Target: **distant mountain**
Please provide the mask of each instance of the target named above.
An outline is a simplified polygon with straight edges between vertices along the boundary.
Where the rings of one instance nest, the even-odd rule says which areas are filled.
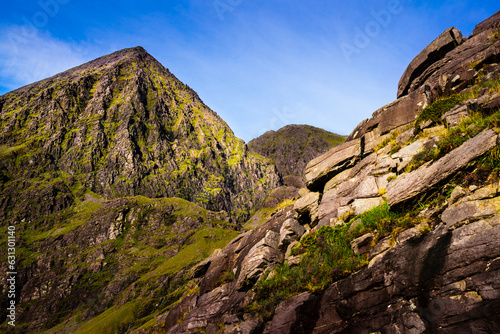
[[[248,146],[251,151],[269,158],[275,163],[278,170],[288,185],[297,185],[297,178],[292,178],[289,176],[301,176],[308,162],[337,145],[341,144],[345,141],[346,137],[315,127],[307,125],[288,125],[276,131],[269,131],[249,142]]]
[[[280,181],[272,163],[259,155],[249,152],[244,142],[236,137],[228,126],[218,115],[205,105],[194,91],[180,81],[142,48],[137,47],[116,52],[52,77],[16,90],[0,97],[0,221],[33,220],[69,207],[77,202],[82,195],[90,191],[106,199],[142,195],[150,198],[179,197],[214,211],[224,210],[237,220],[244,220],[250,213]]]

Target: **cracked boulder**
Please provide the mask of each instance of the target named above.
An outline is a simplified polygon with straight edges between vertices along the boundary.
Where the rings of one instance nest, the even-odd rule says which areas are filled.
[[[278,263],[283,260],[284,255],[278,248],[280,240],[280,234],[276,233],[272,231],[268,231],[265,237],[253,246],[241,264],[241,270],[238,277],[237,284],[237,289],[243,289],[254,284],[266,270],[273,268]]]
[[[452,27],[445,31],[414,58],[400,79],[398,86],[398,92],[397,96],[400,97],[408,93],[408,91],[412,85],[414,79],[421,75],[430,65],[441,59],[450,51],[465,41],[465,40],[460,31]]]

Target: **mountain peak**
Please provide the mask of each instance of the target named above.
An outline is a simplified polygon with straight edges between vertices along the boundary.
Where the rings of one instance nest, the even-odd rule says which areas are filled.
[[[13,182],[29,169],[33,169],[30,179],[47,182],[39,165],[51,160],[50,169],[55,173],[62,173],[80,183],[88,190],[108,199],[131,195],[143,195],[150,198],[177,197],[194,202],[208,209],[229,212],[232,217],[239,220],[246,219],[255,206],[259,206],[269,191],[280,182],[272,163],[261,157],[249,155],[245,144],[216,113],[206,106],[192,89],[180,81],[140,46],[115,52],[2,96],[0,110],[0,148],[24,147],[19,153],[33,163],[22,170],[11,164]],[[67,194],[67,202],[62,207],[70,206],[81,194],[74,197],[75,191],[63,185],[56,191]],[[11,195],[0,193],[0,198]]]
[[[108,65],[118,63],[125,60],[130,59],[142,61],[148,58],[157,62],[144,48],[140,46],[130,48],[126,48],[98,58],[75,68],[76,69],[82,69],[90,67],[99,67]]]
[[[80,77],[89,75],[89,71],[98,72],[121,65],[125,63],[133,63],[142,64],[139,68],[149,63],[161,68],[164,75],[172,75],[167,69],[152,56],[141,46],[137,46],[132,48],[126,48],[100,57],[83,64],[54,75],[50,77],[19,88],[11,92],[20,92],[29,90],[43,82],[52,82],[64,80],[78,80]]]

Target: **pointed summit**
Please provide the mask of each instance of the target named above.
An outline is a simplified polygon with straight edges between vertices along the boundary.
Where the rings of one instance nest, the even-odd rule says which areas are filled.
[[[32,217],[51,213],[69,206],[88,190],[108,199],[133,195],[142,195],[150,198],[179,197],[216,211],[225,210],[238,220],[247,218],[252,210],[262,202],[268,192],[278,184],[279,178],[272,163],[262,157],[248,153],[245,143],[234,136],[232,130],[218,115],[205,105],[194,91],[180,81],[140,46],[115,52],[36,83],[29,85],[0,97],[0,145],[7,154],[0,164],[9,172],[5,176],[11,184],[0,193],[0,199],[10,199],[18,209],[0,212],[1,219],[13,218],[18,214]],[[48,182],[53,188],[54,198],[48,201],[39,200]],[[33,197],[22,201],[26,185],[20,186],[26,181],[35,188]],[[25,207],[37,208],[32,212],[22,212]],[[71,188],[78,183],[79,189]],[[54,183],[53,178],[61,180]]]

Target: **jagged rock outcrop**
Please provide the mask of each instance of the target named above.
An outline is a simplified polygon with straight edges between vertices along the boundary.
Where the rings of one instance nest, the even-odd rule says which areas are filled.
[[[488,129],[467,141],[461,146],[437,161],[429,165],[424,166],[410,173],[402,175],[397,179],[389,184],[387,191],[388,204],[392,206],[400,203],[426,191],[447,178],[452,174],[463,168],[473,160],[481,156],[496,146],[500,144],[500,139],[495,131]]]
[[[401,78],[398,85],[398,92],[397,96],[398,98],[406,94],[410,90],[413,80],[423,73],[430,65],[443,58],[446,54],[457,46],[463,43],[465,39],[462,35],[460,31],[452,27],[443,32],[441,35],[430,44],[415,58],[413,60],[408,67]]]
[[[296,215],[293,206],[289,206],[262,225],[237,237],[226,246],[222,251],[214,253],[206,260],[193,269],[193,277],[199,280],[200,292],[200,297],[188,299],[193,306],[185,309],[184,302],[174,308],[168,313],[163,321],[157,325],[154,331],[178,333],[195,330],[199,328],[216,328],[217,320],[229,316],[235,308],[243,307],[251,302],[251,296],[246,292],[264,273],[269,271],[283,259],[283,253],[279,250],[280,232],[284,222],[295,219]],[[220,278],[228,271],[235,273],[235,279],[221,285]],[[252,327],[250,333],[262,325],[262,321],[252,321],[245,325]],[[230,324],[241,323],[240,318],[235,316],[236,320]],[[185,313],[185,318],[180,326],[178,321]],[[250,315],[244,319],[253,319]]]
[[[343,170],[354,165],[360,158],[363,153],[360,140],[351,140],[332,149],[326,153],[314,159],[309,162],[305,171],[305,177],[308,188],[314,191],[323,185],[328,180]]]
[[[406,95],[400,97],[395,101],[374,112],[371,118],[360,123],[349,136],[347,141],[359,138],[363,141],[366,153],[370,151],[376,143],[385,139],[384,135],[390,131],[399,127],[403,128],[414,121],[423,108],[436,100],[439,96],[451,94],[462,90],[471,85],[481,71],[491,79],[498,77],[500,71],[496,65],[500,60],[500,43],[496,31],[500,13],[497,13],[483,23],[478,25],[472,34],[463,43],[449,51],[440,59],[425,68],[423,72],[412,80],[411,86]]]
[[[312,160],[304,170],[309,192],[302,192],[301,198],[255,230],[246,233],[215,255],[205,276],[201,276],[200,305],[194,303],[184,319],[172,316],[169,322],[159,323],[151,331],[157,333],[191,333],[201,329],[211,333],[239,333],[239,324],[253,322],[248,332],[257,333],[497,333],[500,329],[500,174],[499,137],[500,113],[494,102],[500,89],[500,65],[497,59],[500,12],[476,27],[472,36],[460,43],[458,32],[451,42],[442,42],[443,52],[409,81],[408,94],[375,112],[372,118],[361,122],[345,143]],[[319,274],[304,283],[308,272],[315,270],[307,252],[307,247],[325,247],[325,238],[331,238],[339,248],[346,239],[349,243],[343,252],[352,251],[351,264],[357,259],[367,259],[363,267],[339,273],[340,261],[326,275],[340,275],[331,284],[318,288]],[[263,266],[253,278],[254,284],[236,284],[253,272],[241,269],[254,260],[262,264],[270,261],[268,274]],[[439,97],[444,100],[453,91],[459,98],[438,115],[426,115]],[[287,265],[279,265],[279,255],[252,258],[251,251],[263,246],[281,252]],[[234,281],[217,288],[213,284],[229,267],[235,274]],[[284,291],[264,290],[278,297],[271,299],[259,293],[267,283]],[[306,261],[305,267],[295,276],[288,274]],[[316,268],[327,266],[327,259],[319,257]],[[279,236],[280,244],[264,241]],[[294,279],[301,281],[300,288],[289,282]],[[338,240],[327,233],[340,233]],[[176,307],[167,314],[180,314]],[[414,123],[418,116],[421,124],[417,127]],[[210,312],[211,304],[217,312]],[[199,265],[206,269],[206,262]]]
[[[484,219],[458,229],[450,231],[444,224],[429,234],[416,236],[403,243],[398,244],[373,260],[367,268],[345,279],[338,281],[320,294],[305,294],[298,300],[287,300],[288,307],[278,306],[272,321],[268,326],[271,333],[369,333],[373,332],[400,333],[432,333],[475,332],[494,333],[500,331],[500,319],[497,314],[500,307],[500,276],[498,237],[500,230],[498,214],[490,219]],[[303,305],[309,305],[309,310],[305,312]],[[291,313],[297,316],[283,317]]]
[[[9,221],[35,218],[67,208],[88,190],[110,199],[125,196],[143,195],[152,198],[176,196],[196,203],[208,209],[217,211],[224,210],[240,221],[249,217],[250,211],[262,204],[269,191],[282,184],[273,164],[259,155],[249,152],[244,142],[236,137],[224,121],[204,104],[195,92],[180,81],[142,48],[138,47],[116,52],[47,79],[21,88],[0,97],[2,108],[0,114],[0,147],[2,176],[7,179],[0,187],[0,220]]]

